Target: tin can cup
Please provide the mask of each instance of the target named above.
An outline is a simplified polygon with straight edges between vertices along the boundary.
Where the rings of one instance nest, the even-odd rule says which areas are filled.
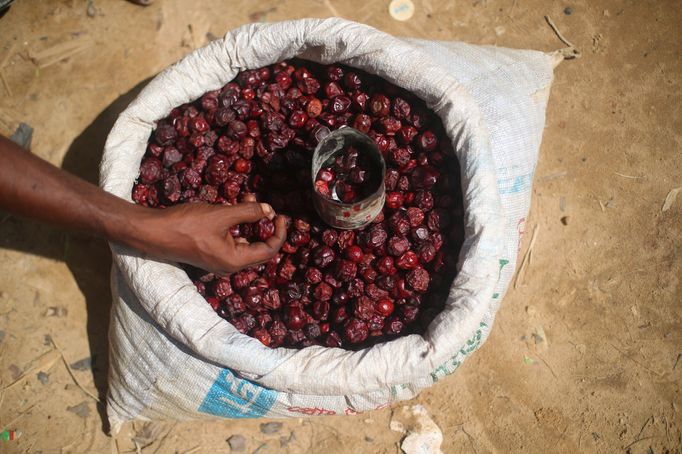
[[[316,210],[324,222],[335,228],[349,230],[361,228],[372,222],[379,214],[384,206],[385,198],[385,189],[384,184],[386,165],[383,157],[372,139],[356,129],[349,127],[342,127],[330,133],[321,139],[314,152],[312,160],[312,181],[313,203]],[[315,188],[315,180],[319,170],[350,146],[356,147],[359,154],[366,156],[379,171],[380,176],[379,181],[372,182],[379,185],[375,191],[361,200],[351,203],[346,203],[326,197],[317,192]]]

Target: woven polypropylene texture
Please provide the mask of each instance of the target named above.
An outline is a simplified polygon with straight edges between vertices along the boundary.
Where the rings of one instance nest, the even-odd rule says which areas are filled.
[[[128,249],[112,246],[116,268],[113,286],[115,295],[111,331],[111,362],[109,411],[112,427],[129,418],[155,418],[293,416],[304,414],[347,414],[379,407],[408,398],[452,372],[485,340],[512,274],[530,198],[530,186],[542,134],[547,97],[552,78],[552,57],[539,52],[482,47],[459,43],[400,40],[363,25],[339,19],[315,20],[311,19],[267,25],[248,25],[227,34],[225,38],[198,50],[156,77],[121,115],[107,141],[100,180],[105,189],[128,200],[153,124],[176,106],[222,86],[243,69],[260,67],[295,55],[322,63],[341,62],[374,73],[417,94],[440,116],[456,150],[462,171],[466,237],[459,261],[459,270],[444,311],[435,319],[424,336],[408,336],[358,352],[312,347],[301,350],[266,348],[215,315],[177,264],[156,262]]]

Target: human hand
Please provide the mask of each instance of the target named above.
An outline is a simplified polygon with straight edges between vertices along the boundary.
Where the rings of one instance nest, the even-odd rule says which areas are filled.
[[[271,206],[265,203],[247,202],[229,206],[219,206],[200,203],[183,204],[160,210],[145,209],[143,218],[140,225],[142,236],[133,246],[153,256],[189,264],[220,275],[238,271],[246,267],[266,262],[275,256],[286,239],[286,230],[284,217],[276,216]],[[243,239],[234,239],[229,232],[229,228],[235,224],[256,222],[265,217],[275,221],[275,234],[265,241],[249,243]]]

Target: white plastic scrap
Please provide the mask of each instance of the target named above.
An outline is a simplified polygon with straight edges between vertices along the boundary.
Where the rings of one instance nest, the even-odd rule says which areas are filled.
[[[407,428],[407,435],[403,440],[401,447],[402,451],[406,454],[443,454],[440,448],[443,441],[443,436],[441,430],[437,425],[429,416],[426,409],[421,405],[415,405],[408,407],[403,407],[402,413],[404,417],[409,417],[411,422]],[[405,433],[405,429],[402,423],[392,420],[390,424],[390,429]],[[399,427],[404,430],[395,430]]]

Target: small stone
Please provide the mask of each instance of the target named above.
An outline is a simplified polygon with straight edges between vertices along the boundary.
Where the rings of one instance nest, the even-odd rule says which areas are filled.
[[[391,420],[389,424],[389,426],[390,430],[401,433],[406,433],[406,429],[402,423],[396,420]]]
[[[31,150],[31,145],[33,132],[33,128],[29,124],[21,122],[14,133],[9,139],[14,142],[23,148],[27,150]]]
[[[67,315],[69,311],[65,308],[57,306],[51,306],[46,309],[44,316],[49,317],[62,317]]]
[[[283,426],[283,424],[279,422],[267,422],[269,423],[264,423],[260,424],[260,431],[265,434],[273,434],[279,432]]]
[[[570,217],[566,216],[562,216],[560,220],[563,225],[566,226],[568,223],[568,218]]]
[[[238,435],[233,435],[226,440],[230,447],[230,450],[236,452],[241,452],[245,450],[246,444],[246,440],[244,436],[236,434]]]
[[[566,7],[563,12],[564,12],[565,15],[571,15],[573,13],[573,9],[570,7]]]
[[[74,406],[67,407],[67,411],[71,412],[77,415],[82,418],[87,418],[90,414],[90,408],[87,401],[84,401],[79,404]]]
[[[41,371],[37,373],[37,378],[43,385],[47,385],[49,381],[49,375],[46,373],[42,371]]]
[[[0,330],[0,342],[1,344],[4,340],[6,334],[4,330]]]
[[[43,345],[47,346],[52,345],[52,340],[51,335],[47,334],[45,334],[43,340]]]
[[[364,440],[369,443],[371,443],[375,440],[374,439],[368,436],[365,436]]]
[[[82,371],[91,370],[95,363],[96,359],[96,355],[90,357],[86,357],[79,360],[71,364],[70,365],[71,369]]]

